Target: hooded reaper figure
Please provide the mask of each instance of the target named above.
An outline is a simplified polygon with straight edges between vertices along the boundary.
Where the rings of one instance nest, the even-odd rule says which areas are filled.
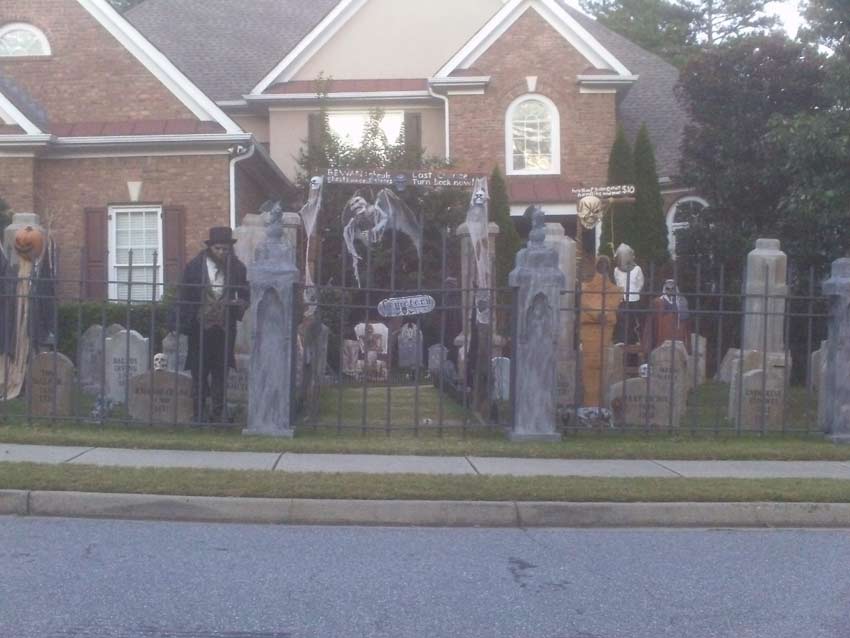
[[[343,237],[351,259],[357,285],[361,288],[361,283],[358,264],[363,259],[358,252],[355,242],[359,242],[367,247],[378,243],[382,240],[384,232],[388,229],[402,232],[410,238],[416,248],[420,260],[422,255],[422,229],[413,211],[390,189],[383,189],[378,193],[374,204],[369,204],[359,193],[350,199],[343,210],[343,220],[349,218],[343,229]]]
[[[477,289],[475,300],[477,323],[488,324],[490,320],[489,301],[489,291],[491,287],[488,202],[489,198],[487,178],[475,178],[473,192],[466,218],[466,223],[469,231],[472,254],[475,266],[475,275],[474,282]]]

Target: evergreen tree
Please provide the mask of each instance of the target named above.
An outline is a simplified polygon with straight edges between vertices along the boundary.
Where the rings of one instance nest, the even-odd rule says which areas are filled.
[[[514,267],[516,254],[522,246],[522,242],[510,215],[510,208],[505,181],[498,166],[496,166],[491,175],[489,185],[490,200],[489,205],[490,219],[499,226],[500,230],[496,243],[497,259],[494,287],[508,287],[508,275]]]
[[[612,207],[609,213],[605,215],[602,223],[601,244],[599,248],[599,253],[612,257],[615,249],[622,242],[628,243],[634,235],[636,229],[634,225],[634,206],[630,204],[619,204]],[[635,179],[635,167],[632,149],[624,129],[619,125],[609,158],[608,171],[608,185],[615,185],[633,184]]]
[[[663,211],[663,201],[658,180],[654,148],[651,142],[647,128],[643,124],[636,138],[634,150],[636,199],[634,207],[633,223],[636,231],[629,245],[636,251],[637,256],[648,263],[662,264],[669,259],[667,229]]]

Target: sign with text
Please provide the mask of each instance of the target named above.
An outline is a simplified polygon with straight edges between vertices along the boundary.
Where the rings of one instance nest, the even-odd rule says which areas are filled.
[[[471,188],[477,175],[455,172],[425,171],[395,171],[344,169],[332,169],[327,169],[326,184],[341,184],[391,187],[398,186],[445,187],[456,187]]]
[[[385,318],[426,314],[432,312],[436,306],[435,300],[430,295],[420,295],[398,298],[391,298],[381,301],[378,306],[378,311],[381,316]]]
[[[586,197],[594,196],[599,198],[624,197],[634,196],[637,188],[633,185],[617,185],[615,186],[593,187],[572,189],[572,193],[579,199]]]

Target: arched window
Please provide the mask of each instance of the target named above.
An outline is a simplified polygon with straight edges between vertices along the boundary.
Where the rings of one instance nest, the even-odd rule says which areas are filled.
[[[526,95],[515,100],[508,109],[506,119],[506,161],[508,174],[560,174],[560,127],[558,110],[552,101],[542,95]]]
[[[52,55],[49,43],[43,32],[34,26],[23,23],[11,23],[0,27],[0,57],[45,56]]]
[[[675,257],[676,253],[676,231],[689,227],[689,220],[691,216],[699,212],[703,209],[709,206],[708,202],[700,197],[690,196],[679,199],[672,205],[668,211],[666,220],[668,229],[668,246],[671,256]]]

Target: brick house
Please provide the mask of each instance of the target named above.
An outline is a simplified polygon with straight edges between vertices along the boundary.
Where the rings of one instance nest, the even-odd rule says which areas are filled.
[[[576,203],[572,188],[606,184],[608,157],[618,121],[633,140],[645,121],[654,144],[671,231],[679,205],[706,205],[677,180],[680,141],[687,117],[673,95],[678,70],[559,0],[309,0],[180,0],[145,0],[128,13],[128,19],[175,62],[238,123],[255,134],[288,177],[295,177],[297,152],[311,134],[310,116],[317,111],[316,78],[331,78],[327,88],[331,127],[355,140],[371,107],[382,107],[387,137],[397,134],[402,124],[430,155],[449,158],[458,169],[488,173],[498,163],[507,177],[513,214],[520,215],[530,203],[544,203],[548,212],[560,216],[569,232],[573,228]]]
[[[70,293],[78,289],[70,282],[82,277],[86,296],[124,298],[130,248],[134,258],[134,281],[176,282],[186,259],[199,249],[209,226],[234,224],[241,211],[253,210],[268,197],[292,197],[294,188],[250,131],[243,129],[104,0],[4,0],[0,5],[0,196],[14,212],[36,212],[59,245],[59,275]],[[135,287],[134,296],[150,299],[150,289]],[[162,267],[153,269],[154,251]],[[105,280],[114,280],[107,290]]]
[[[298,151],[309,138],[319,105],[315,79],[327,76],[331,127],[355,141],[371,108],[381,107],[388,138],[404,130],[431,155],[450,159],[459,170],[489,173],[496,163],[506,173],[513,214],[521,214],[529,203],[542,203],[571,231],[574,227],[576,186],[605,185],[609,150],[619,121],[632,138],[645,121],[653,141],[671,229],[679,206],[702,203],[675,177],[685,116],[673,95],[678,70],[558,0],[250,0],[145,0],[122,17],[103,0],[5,0],[0,5],[0,195],[15,212],[37,212],[49,224],[61,247],[60,275],[71,280],[82,274],[89,296],[102,296],[106,291],[100,281],[125,277],[127,248],[148,259],[156,248],[165,263],[161,279],[173,282],[183,262],[199,248],[209,225],[235,225],[269,196],[293,201]]]

